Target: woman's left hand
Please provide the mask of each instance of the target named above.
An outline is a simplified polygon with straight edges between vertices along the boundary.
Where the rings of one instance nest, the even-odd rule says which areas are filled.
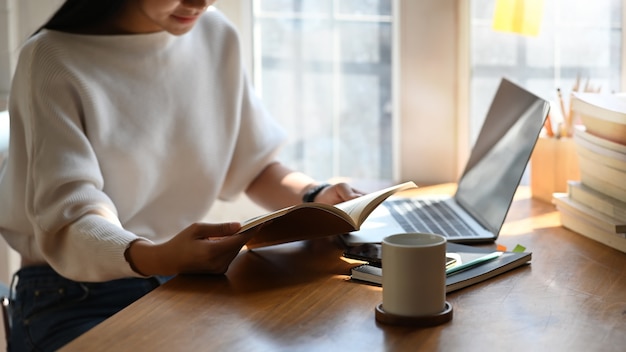
[[[322,190],[315,198],[315,202],[330,204],[336,204],[350,200],[361,196],[366,194],[362,192],[353,188],[347,183],[341,182],[327,187]]]

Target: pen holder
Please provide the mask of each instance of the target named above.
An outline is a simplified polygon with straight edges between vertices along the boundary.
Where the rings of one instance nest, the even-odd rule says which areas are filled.
[[[574,139],[569,138],[556,138],[540,137],[537,142],[531,157],[530,169],[531,177],[530,185],[533,198],[552,203],[553,193],[558,192],[567,192],[567,184],[569,180],[576,181],[580,180],[580,175],[578,159],[576,152]]]

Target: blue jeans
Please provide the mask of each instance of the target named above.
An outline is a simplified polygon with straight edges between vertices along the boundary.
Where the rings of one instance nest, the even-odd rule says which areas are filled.
[[[11,302],[11,332],[8,351],[53,351],[58,349],[165,282],[168,278],[155,277],[146,279],[132,278],[122,279],[99,283],[76,282],[62,277],[48,266],[24,267],[16,273],[18,280],[14,298]]]

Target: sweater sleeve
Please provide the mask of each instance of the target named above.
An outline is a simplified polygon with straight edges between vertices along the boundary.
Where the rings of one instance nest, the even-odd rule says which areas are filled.
[[[43,240],[42,249],[46,255],[49,262],[53,268],[64,276],[77,281],[94,282],[106,281],[126,277],[140,277],[140,275],[131,269],[124,257],[124,252],[131,241],[138,237],[133,234],[122,229],[120,225],[115,223],[114,219],[101,214],[92,213],[84,215],[54,235],[40,236]]]
[[[71,279],[81,281],[102,281],[136,275],[124,259],[123,253],[127,245],[138,236],[123,229],[117,217],[117,211],[112,201],[103,191],[103,180],[97,159],[82,126],[82,108],[81,101],[88,92],[81,91],[82,83],[62,64],[64,56],[53,48],[32,45],[24,49],[14,79],[12,94],[19,96],[12,112],[24,125],[24,137],[27,157],[25,190],[26,196],[26,213],[33,227],[36,242],[48,263],[60,274]]]
[[[243,66],[240,52],[238,35],[231,25],[223,41],[227,47],[224,52],[229,54],[227,62],[222,66],[230,69],[230,73],[222,84],[236,86],[232,95],[237,97],[238,106],[235,112],[239,115],[232,118],[239,121],[238,133],[235,137],[235,147],[223,186],[219,196],[223,200],[231,200],[236,198],[254,179],[263,169],[273,162],[287,138],[286,132],[284,130],[267,110],[252,85]]]
[[[241,94],[240,128],[234,153],[228,171],[225,183],[220,196],[224,200],[234,199],[242,190],[246,188],[261,171],[274,160],[286,138],[286,134],[265,108],[243,74],[243,90]]]

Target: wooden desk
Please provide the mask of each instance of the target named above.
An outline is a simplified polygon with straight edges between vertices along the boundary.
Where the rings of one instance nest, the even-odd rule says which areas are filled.
[[[347,274],[354,264],[344,261],[335,241],[325,239],[241,252],[225,276],[180,276],[154,291],[66,346],[63,351],[406,351],[424,350],[463,351],[624,351],[626,344],[626,254],[597,243],[561,227],[558,214],[551,204],[528,199],[529,189],[522,188],[518,192],[498,242],[510,248],[520,243],[533,253],[532,264],[448,295],[447,299],[454,307],[454,319],[447,324],[430,328],[407,328],[381,325],[375,321],[374,308],[382,299],[382,288],[349,281]],[[433,191],[429,187],[420,192]]]

